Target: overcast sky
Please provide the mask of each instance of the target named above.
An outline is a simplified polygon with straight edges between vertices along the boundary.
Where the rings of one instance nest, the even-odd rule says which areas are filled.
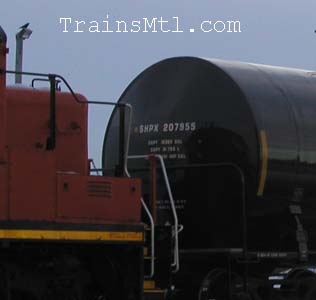
[[[14,69],[15,35],[19,27],[28,21],[33,32],[32,38],[24,43],[24,71],[31,71],[57,73],[65,76],[76,91],[81,93],[91,100],[99,100],[116,101],[130,81],[146,67],[164,58],[176,56],[198,56],[212,58],[218,58],[309,69],[316,70],[316,0],[310,0],[181,0],[92,0],[88,1],[70,0],[26,0],[1,0],[0,23],[7,33],[10,51],[8,67]],[[84,27],[85,33],[63,32],[64,26],[59,23],[60,18],[69,17],[73,20],[96,21],[101,24],[108,14],[109,25],[115,26],[115,20],[124,20],[128,22],[145,18],[151,19],[155,17],[170,21],[177,16],[183,33],[164,33],[160,32],[134,33],[92,33],[88,31],[88,26]],[[109,117],[110,109],[103,109],[99,107],[90,109],[89,134],[89,153],[99,164],[105,127]],[[221,21],[240,20],[241,33],[219,33],[213,32],[205,33],[198,30],[203,20]],[[194,33],[189,32],[190,27],[196,29]],[[24,83],[28,84],[29,80],[24,79]]]

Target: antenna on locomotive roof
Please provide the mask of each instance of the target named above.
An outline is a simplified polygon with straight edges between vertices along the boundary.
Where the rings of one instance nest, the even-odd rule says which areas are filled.
[[[23,41],[27,39],[31,36],[32,32],[32,30],[28,27],[30,23],[26,23],[19,28],[20,30],[17,32],[16,37],[16,52],[15,71],[18,72],[22,72],[23,54]],[[15,74],[15,83],[17,84],[21,84],[22,82],[22,74],[18,73],[20,74]]]

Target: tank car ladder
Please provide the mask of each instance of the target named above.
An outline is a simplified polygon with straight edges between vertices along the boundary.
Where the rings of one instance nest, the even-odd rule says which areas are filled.
[[[155,179],[156,171],[156,161],[158,161],[161,167],[164,183],[166,187],[173,219],[172,233],[173,255],[171,265],[171,269],[173,273],[178,272],[180,267],[179,254],[179,234],[182,230],[183,226],[179,224],[178,217],[174,200],[173,195],[164,161],[162,155],[135,155],[131,156],[128,156],[128,159],[144,159],[149,160],[151,167],[151,176]],[[156,233],[155,216],[156,204],[154,200],[152,206],[152,212],[148,207],[143,198],[141,199],[142,205],[148,218],[150,222],[150,254],[148,254],[148,249],[146,249],[145,257],[150,259],[150,269],[149,273],[144,276],[146,280],[144,283],[145,295],[153,299],[165,299],[167,291],[162,289],[156,288],[154,279],[155,275],[156,245],[155,246]],[[155,197],[156,189],[154,188],[152,192],[154,198]]]

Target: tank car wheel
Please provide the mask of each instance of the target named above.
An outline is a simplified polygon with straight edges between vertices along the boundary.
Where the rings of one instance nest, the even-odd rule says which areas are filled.
[[[315,273],[305,270],[297,270],[295,271],[289,275],[288,280],[292,281],[292,289],[296,290],[297,298],[299,300],[315,300],[316,298],[316,278]]]
[[[315,284],[316,286],[316,281],[314,281],[314,287],[311,287],[311,290],[305,295],[304,300],[315,300],[316,298],[316,289]]]
[[[207,274],[202,282],[199,292],[199,300],[233,300],[253,300],[249,294],[242,291],[242,281],[237,274],[231,274],[231,281],[232,285],[229,292],[229,275],[226,270],[222,269],[214,269]]]
[[[301,300],[315,300],[316,298],[316,279],[314,278],[307,278],[304,280],[305,279],[301,280],[301,281],[298,288],[298,299]]]

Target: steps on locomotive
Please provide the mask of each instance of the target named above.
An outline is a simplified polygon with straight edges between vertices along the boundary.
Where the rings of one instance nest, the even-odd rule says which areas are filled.
[[[144,300],[163,300],[167,299],[167,295],[168,291],[167,290],[157,289],[150,289],[148,290],[144,290]]]
[[[150,251],[148,247],[144,247],[144,258],[145,262],[147,259],[147,261],[152,259],[152,257],[150,253]],[[157,258],[155,255],[154,259],[156,260]]]
[[[161,271],[161,267],[166,268],[170,271],[169,266],[171,265],[172,253],[172,235],[171,230],[172,230],[170,226],[155,226],[154,258],[152,255],[151,242],[151,232],[150,228],[145,228],[145,244],[143,254],[144,252],[144,274],[145,276],[150,273],[151,260],[154,259],[155,269],[157,268],[157,273],[158,275],[158,270]]]
[[[156,287],[156,282],[153,280],[145,280],[144,283],[144,300],[162,300],[166,299],[168,290],[167,289],[163,289]]]
[[[155,226],[155,243],[154,258],[152,255],[150,229],[146,230],[145,246],[143,251],[144,257],[144,300],[161,300],[166,299],[169,287],[170,287],[170,279],[172,259],[172,245],[171,226]],[[153,277],[149,276],[152,270],[152,260],[153,258],[154,268]]]

